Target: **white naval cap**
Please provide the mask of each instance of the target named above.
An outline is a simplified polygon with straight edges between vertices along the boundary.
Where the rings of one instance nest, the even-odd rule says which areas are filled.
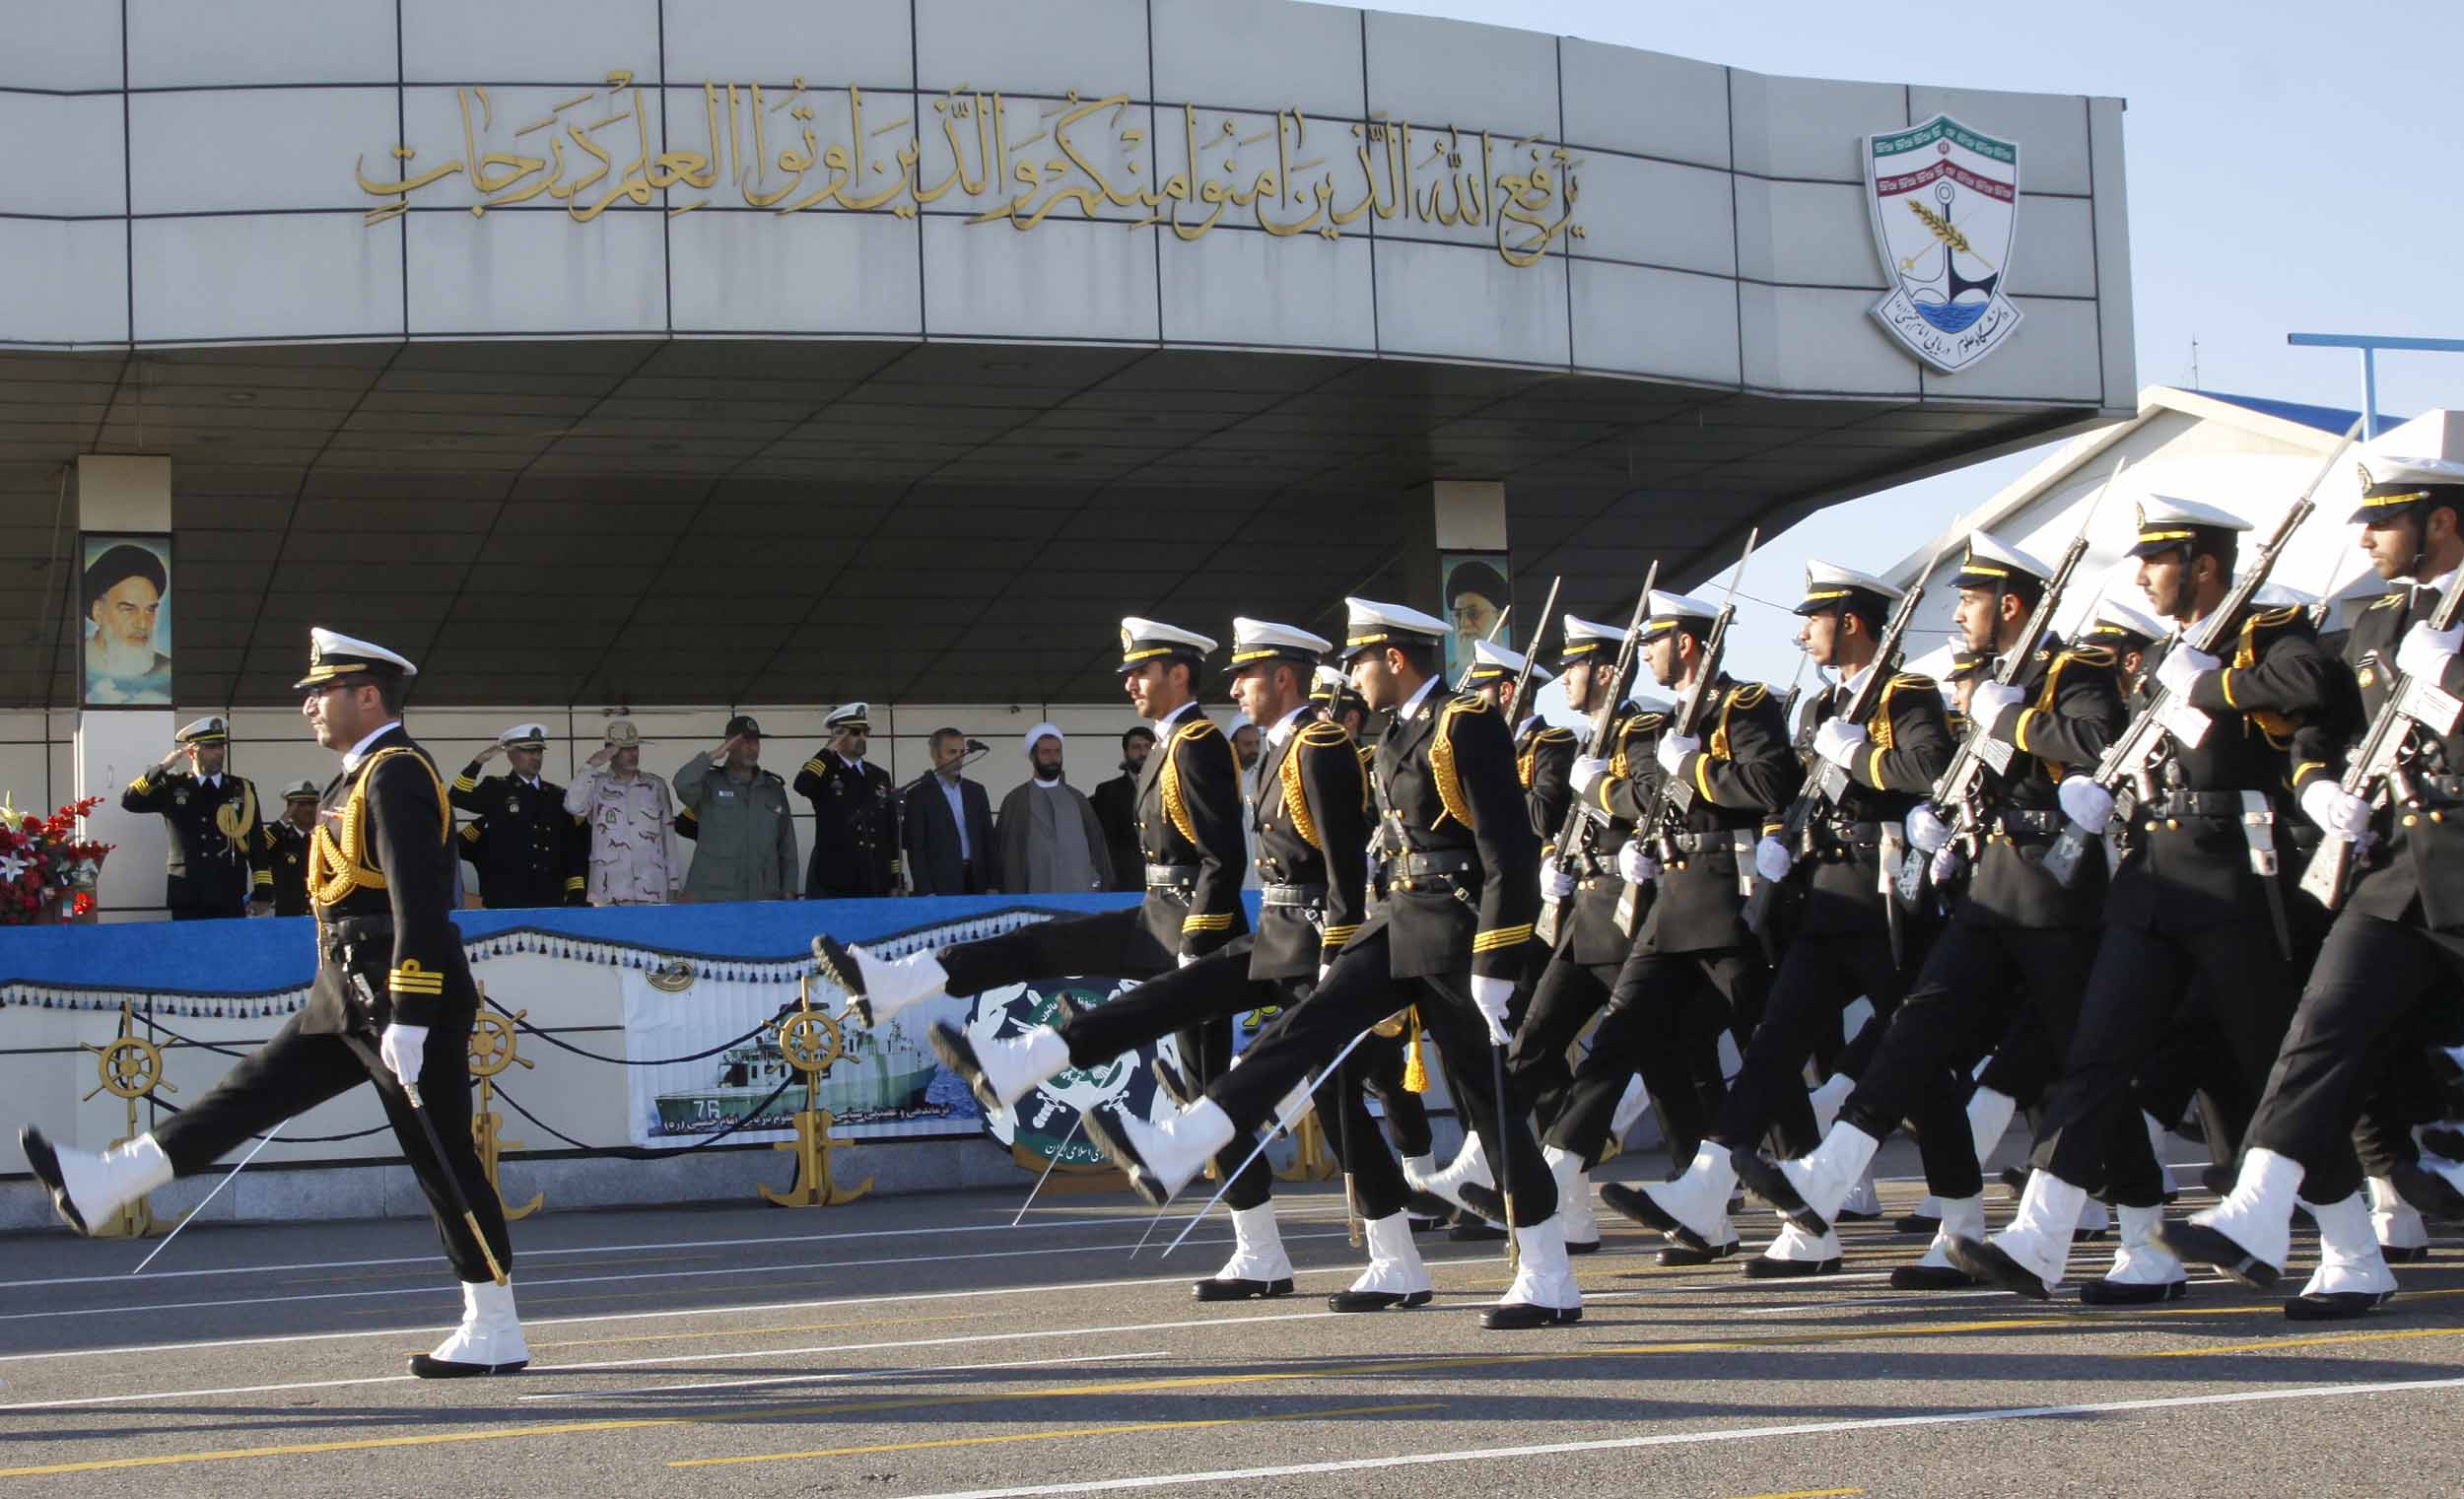
[[[1316,670],[1310,698],[1313,703],[1330,704],[1335,701],[1356,696],[1346,673],[1338,667],[1331,665],[1320,665]]]
[[[868,702],[858,701],[841,705],[830,713],[824,719],[824,728],[835,731],[869,731]]]
[[[1474,644],[1474,661],[1465,676],[1464,690],[1475,689],[1494,681],[1515,679],[1524,671],[1527,655],[1482,639]],[[1532,672],[1533,681],[1545,682],[1554,678],[1546,669],[1535,666]]]
[[[1793,612],[1806,616],[1844,606],[1859,605],[1878,611],[1887,611],[1903,597],[1903,590],[1879,578],[1818,560],[1808,562],[1804,598]]]
[[[1965,553],[1951,585],[1956,589],[1999,587],[2020,578],[2041,584],[2051,579],[2053,570],[2038,559],[1981,532],[1970,535]]]
[[[1120,632],[1123,656],[1120,669],[1124,674],[1134,671],[1150,660],[1182,659],[1196,665],[1216,648],[1218,643],[1211,638],[1163,623],[1136,617],[1122,619]]]
[[[2464,504],[2464,461],[2439,457],[2391,456],[2365,456],[2359,465],[2362,499],[2359,508],[2349,518],[2351,523],[2384,524],[2408,514],[2410,506],[2434,499],[2450,505]]]
[[[1408,647],[1433,645],[1451,631],[1446,621],[1406,605],[1346,597],[1346,636],[1342,656],[1347,661],[1370,649],[1393,646]]]
[[[1718,617],[1719,606],[1692,596],[1654,588],[1650,595],[1647,624],[1640,639],[1654,641],[1688,622],[1697,622],[1707,625]]]
[[[1603,652],[1621,641],[1625,632],[1621,628],[1600,623],[1568,613],[1561,618],[1562,640],[1558,654],[1559,668]]]
[[[2250,522],[2217,506],[2154,493],[2138,509],[2139,536],[2126,555],[2147,558],[2189,545],[2201,530],[2234,532],[2251,530]]]
[[[219,715],[207,715],[182,726],[174,733],[175,742],[186,744],[218,744],[228,742],[229,732],[227,720]]]
[[[510,748],[544,749],[548,734],[547,725],[539,722],[525,722],[506,729],[499,737],[499,742]]]
[[[2119,647],[2137,649],[2168,637],[2171,630],[2152,616],[2115,597],[2108,596],[2100,602],[2094,618],[2082,638],[2088,643],[2113,645]]]
[[[319,627],[311,629],[310,666],[308,674],[294,685],[297,692],[359,676],[397,675],[403,677],[416,676],[418,668],[405,657],[380,646]]]
[[[287,784],[283,789],[283,796],[286,801],[298,799],[318,800],[321,795],[320,789],[312,780],[304,779]]]
[[[1236,616],[1229,668],[1235,675],[1251,666],[1281,660],[1312,668],[1334,647],[1325,638],[1289,625]]]

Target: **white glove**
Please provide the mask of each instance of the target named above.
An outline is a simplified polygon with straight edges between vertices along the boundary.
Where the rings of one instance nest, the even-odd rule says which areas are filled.
[[[2091,835],[2101,835],[2111,819],[2114,802],[2113,795],[2088,777],[2074,775],[2063,780],[2056,790],[2060,806],[2068,818]]]
[[[1766,836],[1757,843],[1754,857],[1756,871],[1767,881],[1777,882],[1785,878],[1794,862],[1792,852],[1776,838]]]
[[[1544,899],[1553,904],[1562,904],[1574,894],[1577,882],[1572,873],[1559,867],[1553,859],[1543,866],[1541,877],[1541,886]]]
[[[1995,725],[2005,712],[2024,701],[2025,693],[2019,687],[1991,680],[1977,682],[1971,692],[1969,714],[1973,722],[1988,729]]]
[[[1656,876],[1658,869],[1657,861],[1651,857],[1641,839],[1637,838],[1630,841],[1619,849],[1616,858],[1616,865],[1619,876],[1631,884],[1641,884]]]
[[[415,1084],[418,1079],[429,1027],[396,1023],[389,1024],[380,1036],[378,1049],[380,1060],[403,1084]]]
[[[1181,968],[1187,968],[1199,960],[1200,955],[1193,954],[1185,951],[1177,954],[1177,966]]]
[[[1318,974],[1318,985],[1323,988],[1332,969],[1332,963],[1323,962],[1319,965]]]
[[[1905,819],[1905,832],[1910,845],[1922,852],[1931,853],[1946,847],[1950,843],[1951,829],[1929,805],[1919,804],[1910,810]]]
[[[1964,860],[1955,848],[1947,843],[1934,854],[1929,871],[1933,883],[1938,887],[1947,885],[1955,879],[1964,866]]]
[[[1866,728],[1834,716],[1824,721],[1815,731],[1813,746],[1816,755],[1843,769],[1849,769],[1862,754],[1870,739]]]
[[[1610,765],[1608,759],[1581,755],[1573,763],[1570,775],[1571,785],[1576,797],[1588,797],[1595,785],[1608,775]]]
[[[1471,979],[1472,997],[1485,1024],[1493,1044],[1502,1047],[1509,1044],[1510,1039],[1505,1026],[1507,1008],[1515,988],[1514,981],[1500,977],[1475,976]]]
[[[2407,676],[2437,685],[2464,643],[2464,625],[2442,632],[2432,631],[2426,619],[2411,626],[2400,644],[2396,657],[2397,668]]]
[[[2321,775],[2305,786],[2298,797],[2302,812],[2330,836],[2359,845],[2369,835],[2370,807],[2364,799],[2348,793],[2334,779]]]
[[[2177,645],[2162,656],[2156,673],[2157,684],[2185,702],[2189,699],[2193,685],[2198,679],[2219,668],[2221,661],[2219,657],[2182,645]]]
[[[1656,760],[1663,771],[1672,776],[1677,774],[1685,757],[1700,748],[1700,740],[1696,736],[1673,734],[1666,734],[1659,740],[1656,751]]]

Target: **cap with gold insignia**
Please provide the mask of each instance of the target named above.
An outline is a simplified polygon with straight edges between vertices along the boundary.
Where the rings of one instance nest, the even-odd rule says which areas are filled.
[[[1346,597],[1346,637],[1340,659],[1349,662],[1365,652],[1390,647],[1422,647],[1436,645],[1451,630],[1446,621],[1406,605]]]
[[[1331,665],[1322,665],[1317,669],[1309,698],[1311,705],[1330,712],[1339,712],[1356,707],[1365,711],[1365,702],[1351,685],[1349,679],[1341,669]]]
[[[1561,618],[1562,640],[1557,655],[1557,664],[1560,669],[1579,661],[1613,651],[1625,633],[1619,628],[1596,622],[1568,613]]]
[[[499,737],[499,743],[510,749],[541,750],[545,748],[548,735],[547,725],[539,722],[529,722],[514,725],[505,730]]]
[[[639,746],[641,737],[638,727],[630,719],[614,718],[607,723],[603,732],[603,742],[607,747],[619,749]]]
[[[179,728],[174,735],[175,741],[182,744],[223,744],[228,742],[229,730],[227,721],[220,715],[209,715],[192,721]]]
[[[2214,505],[2154,494],[2138,508],[2139,536],[2125,555],[2143,559],[2154,558],[2178,549],[2188,549],[2203,538],[2214,540],[2224,534],[2251,530],[2250,522]]]
[[[757,719],[748,715],[735,715],[727,720],[723,731],[726,738],[748,737],[756,739],[765,737]]]
[[[1466,674],[1462,690],[1476,690],[1493,682],[1514,680],[1524,671],[1527,656],[1483,639],[1475,643],[1473,663]],[[1540,684],[1553,679],[1553,674],[1543,667],[1533,666],[1532,680]]]
[[[314,801],[320,799],[320,790],[312,780],[304,779],[284,786],[282,794],[286,801],[303,800]]]
[[[2040,587],[2052,578],[2052,569],[2036,558],[1981,532],[1971,536],[1951,585],[1955,589],[1999,589],[2016,581]]]
[[[385,647],[319,627],[311,629],[310,666],[308,674],[294,685],[297,692],[346,682],[361,686],[381,678],[405,678],[417,675],[417,667],[408,659]]]
[[[825,718],[824,727],[833,733],[846,732],[869,733],[868,703],[859,701],[842,705],[831,712]]]
[[[1878,578],[1814,559],[1808,563],[1804,597],[1793,613],[1804,617],[1836,609],[1847,609],[1878,619],[1887,615],[1903,595],[1903,590]]]
[[[1995,657],[1991,650],[1971,648],[1960,645],[1953,649],[1949,669],[1944,674],[1945,684],[1951,684],[1979,679],[1989,673]]]
[[[1216,640],[1170,625],[1135,617],[1121,620],[1122,660],[1119,671],[1124,674],[1134,671],[1151,661],[1183,660],[1196,669],[1217,647]]]
[[[2145,650],[2156,642],[2171,635],[2169,629],[2153,617],[2116,598],[2108,597],[2100,601],[2094,620],[2082,637],[2083,643],[2112,647],[2118,651]]]
[[[2370,457],[2360,463],[2361,501],[2349,522],[2375,525],[2390,524],[2415,513],[2414,508],[2431,500],[2464,511],[2464,461],[2433,457]]]
[[[1325,638],[1288,625],[1241,617],[1235,617],[1233,647],[1227,670],[1237,676],[1250,668],[1284,660],[1314,670],[1320,660],[1334,647]]]
[[[1646,624],[1641,636],[1642,642],[1653,642],[1680,628],[1690,628],[1692,633],[1705,634],[1719,613],[1719,606],[1688,595],[1655,589],[1651,592]]]

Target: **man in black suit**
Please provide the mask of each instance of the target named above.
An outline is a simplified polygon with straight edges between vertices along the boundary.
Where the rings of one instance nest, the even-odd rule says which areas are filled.
[[[1099,784],[1090,798],[1097,816],[1104,829],[1115,877],[1112,889],[1138,890],[1144,888],[1138,840],[1136,800],[1143,768],[1157,741],[1152,728],[1138,723],[1121,735],[1122,774]]]
[[[917,895],[980,894],[998,886],[999,876],[989,795],[981,785],[961,776],[968,743],[958,728],[937,728],[928,739],[933,770],[905,788],[904,852]]]

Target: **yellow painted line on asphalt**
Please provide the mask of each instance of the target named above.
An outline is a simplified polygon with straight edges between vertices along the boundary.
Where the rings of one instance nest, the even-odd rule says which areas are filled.
[[[987,1446],[1103,1436],[1188,1430],[1276,1422],[1424,1411],[1441,1408],[1442,1401],[1410,1404],[1359,1406],[1255,1416],[1180,1420],[1083,1428],[1071,1430],[941,1439],[709,1459],[671,1461],[667,1466],[685,1468]],[[1771,1499],[1796,1499],[1792,1496],[1767,1496]],[[1835,1490],[1824,1493],[1847,1493],[1856,1491]]]
[[[2283,1338],[2183,1349],[2141,1352],[2125,1356],[2139,1358],[2177,1358],[2300,1347],[2464,1335],[2464,1328],[2438,1328]]]
[[[734,1329],[544,1342],[535,1340],[528,1345],[535,1351],[548,1348],[570,1348],[729,1337],[742,1337],[851,1329],[864,1327],[927,1324],[981,1319],[991,1314],[947,1314],[932,1316],[898,1318],[880,1318],[820,1324],[787,1325],[746,1329]]]

